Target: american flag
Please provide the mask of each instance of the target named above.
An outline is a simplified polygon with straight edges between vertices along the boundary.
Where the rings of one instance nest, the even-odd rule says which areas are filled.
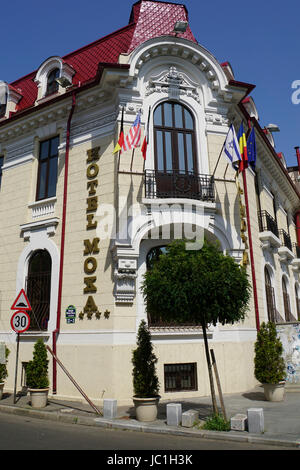
[[[126,151],[140,146],[141,138],[141,112],[139,111],[133,124],[125,138],[122,147],[122,151]]]

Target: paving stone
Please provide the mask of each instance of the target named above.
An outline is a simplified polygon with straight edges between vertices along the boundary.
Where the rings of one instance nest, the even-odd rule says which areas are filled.
[[[181,424],[182,418],[182,405],[177,403],[170,403],[172,404],[167,404],[166,409],[167,407],[167,425],[172,426],[178,426]]]
[[[115,399],[104,399],[103,404],[103,417],[107,419],[113,419],[117,417],[117,400]]]
[[[264,431],[264,416],[263,409],[261,408],[251,408],[247,410],[248,424],[248,429],[249,433],[263,433]]]
[[[189,428],[194,426],[194,424],[199,422],[199,415],[198,411],[194,410],[189,410],[183,413],[182,414],[182,426],[185,427],[189,427]]]
[[[247,415],[243,414],[235,414],[231,419],[231,430],[242,431],[246,431],[247,427]]]

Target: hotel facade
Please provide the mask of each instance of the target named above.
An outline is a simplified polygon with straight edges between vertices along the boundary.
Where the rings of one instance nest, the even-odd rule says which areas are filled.
[[[256,384],[253,371],[254,344],[259,323],[269,319],[279,324],[296,324],[300,315],[300,280],[299,192],[281,154],[276,151],[271,130],[259,124],[258,110],[251,96],[254,85],[238,81],[229,62],[219,63],[213,55],[198,43],[188,25],[188,13],[184,5],[141,0],[133,5],[128,25],[64,57],[50,56],[33,72],[11,83],[0,82],[0,157],[0,339],[10,350],[6,391],[14,390],[17,336],[11,327],[12,305],[19,292],[24,288],[31,305],[29,330],[19,334],[18,391],[25,385],[24,371],[38,337],[42,338],[92,401],[101,404],[104,398],[117,398],[120,404],[130,403],[133,392],[131,354],[135,346],[138,326],[144,318],[149,324],[158,360],[157,368],[161,398],[175,399],[209,395],[210,389],[201,327],[193,325],[179,326],[151,323],[140,288],[144,274],[159,251],[175,238],[200,236],[220,243],[221,249],[247,268],[252,288],[252,295],[246,320],[239,324],[210,326],[207,333],[216,357],[223,393],[245,392]],[[256,144],[256,164],[235,179],[235,173],[222,151],[230,125],[238,132],[241,122],[247,135],[254,128]],[[80,393],[49,353],[50,393],[62,398],[81,399]],[[139,113],[141,117],[141,144],[147,136],[147,152],[144,160],[141,147],[113,154],[122,127],[126,136]]]

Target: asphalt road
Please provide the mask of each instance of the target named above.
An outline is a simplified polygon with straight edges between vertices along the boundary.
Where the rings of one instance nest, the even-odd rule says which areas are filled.
[[[115,459],[118,451],[133,451],[125,454],[134,456],[139,455],[139,451],[146,450],[158,452],[156,463],[152,468],[159,468],[161,464],[180,464],[180,462],[162,460],[161,454],[157,451],[169,450],[176,451],[174,455],[179,455],[182,450],[198,451],[195,455],[193,465],[199,456],[199,451],[206,450],[246,451],[255,450],[277,450],[284,451],[284,447],[280,447],[234,442],[217,441],[195,438],[157,434],[152,434],[129,431],[112,430],[89,426],[61,423],[29,417],[0,413],[0,450],[90,450],[107,451],[102,457],[102,464],[107,463],[107,468],[111,468],[110,462],[116,464],[116,459],[107,461],[111,457]],[[151,464],[150,459],[148,463],[144,463],[143,468],[151,468]],[[138,468],[138,460],[135,465],[131,463],[130,468]],[[122,459],[117,465],[122,467]],[[286,450],[294,450],[292,447]],[[189,460],[185,463],[189,466]]]

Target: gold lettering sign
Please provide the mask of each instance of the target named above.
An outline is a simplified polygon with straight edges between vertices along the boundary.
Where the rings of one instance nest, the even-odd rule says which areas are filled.
[[[86,219],[87,221],[86,230],[97,229],[97,222],[94,218],[98,207],[98,198],[96,194],[96,189],[98,186],[98,180],[96,178],[99,172],[99,167],[97,163],[100,157],[99,155],[100,147],[96,147],[87,151],[87,157],[86,162],[88,165],[86,171],[88,196],[86,200]],[[83,294],[93,294],[97,292],[97,278],[96,273],[98,264],[96,259],[93,255],[97,255],[99,252],[99,238],[96,237],[91,240],[87,239],[84,240],[84,247],[83,254],[86,258],[84,260],[84,272],[87,276],[83,279],[85,286],[83,290]],[[89,295],[82,312],[78,315],[82,319],[86,313],[88,319],[91,319],[93,314],[95,314],[96,318],[100,318],[101,313],[98,309],[92,295]]]
[[[98,180],[96,179],[99,173],[99,167],[97,163],[100,157],[99,152],[101,147],[95,147],[87,151],[87,157],[86,162],[88,166],[86,170],[88,196],[86,200],[86,218],[87,222],[86,227],[86,231],[95,230],[97,227],[97,220],[94,219],[98,206],[98,197],[96,194],[96,190],[98,186]],[[84,247],[83,254],[85,258],[84,261],[84,272],[87,276],[83,279],[85,286],[83,290],[83,294],[93,294],[97,292],[97,269],[98,263],[95,255],[99,254],[99,244],[100,240],[97,236],[91,239],[85,239],[83,243]],[[100,319],[101,313],[98,308],[92,295],[88,295],[87,300],[82,312],[81,311],[78,318],[83,319],[85,314],[89,320],[95,314],[96,319]],[[104,313],[104,318],[109,318],[110,312],[106,309]]]

